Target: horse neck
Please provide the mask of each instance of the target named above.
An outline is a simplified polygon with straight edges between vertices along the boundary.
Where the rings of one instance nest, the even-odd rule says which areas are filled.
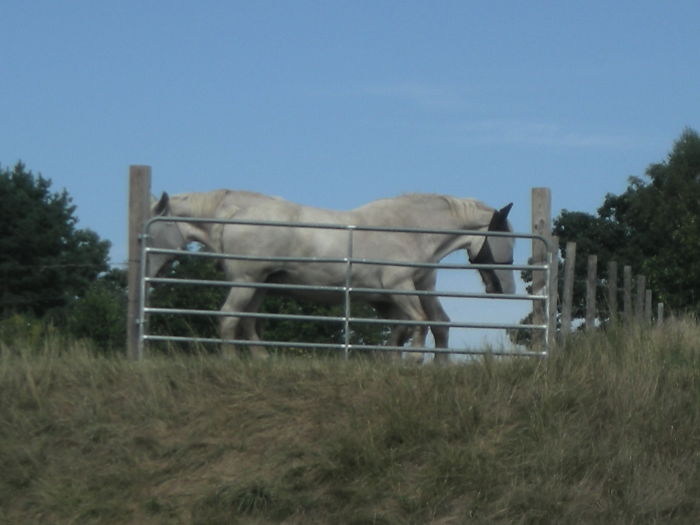
[[[458,229],[477,231],[487,231],[495,212],[494,209],[475,199],[452,199],[450,205],[453,214],[458,220],[461,225]],[[444,250],[448,253],[463,248],[478,253],[486,238],[480,235],[476,236],[467,235],[455,239],[451,247]]]
[[[372,225],[383,224],[398,226],[443,229],[481,230],[487,228],[493,216],[494,210],[476,199],[460,199],[442,195],[424,194],[409,194],[400,197],[373,202],[355,210],[360,222]]]
[[[471,230],[480,230],[487,229],[494,215],[495,210],[477,200],[471,199],[453,199],[451,206],[454,215],[457,216],[462,224],[461,228]]]
[[[487,230],[493,216],[494,210],[476,199],[460,199],[447,196],[433,196],[438,200],[433,204],[434,208],[428,206],[415,216],[421,222],[417,227],[441,229],[483,231]],[[483,243],[484,237],[467,235],[447,236],[439,234],[423,236],[423,244],[432,246],[435,260],[440,260],[451,253],[460,249],[469,249],[474,244],[479,245]]]

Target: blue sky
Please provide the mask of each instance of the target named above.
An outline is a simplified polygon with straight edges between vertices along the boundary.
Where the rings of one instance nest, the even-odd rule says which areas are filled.
[[[623,192],[629,175],[642,176],[649,163],[662,161],[685,127],[700,128],[700,3],[694,0],[656,1],[343,1],[77,1],[5,0],[0,7],[0,52],[3,82],[0,94],[0,162],[5,168],[19,161],[53,181],[54,190],[66,188],[76,204],[81,227],[90,228],[113,243],[112,264],[126,260],[127,178],[129,164],[152,165],[154,193],[231,188],[256,190],[320,207],[348,209],[377,198],[415,191],[477,197],[496,207],[515,201],[512,218],[516,230],[530,229],[530,188],[537,186],[551,187],[555,216],[562,208],[593,212],[608,192]]]

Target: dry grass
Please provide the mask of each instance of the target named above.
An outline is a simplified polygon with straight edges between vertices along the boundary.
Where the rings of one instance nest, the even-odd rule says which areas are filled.
[[[211,357],[154,358],[138,363],[118,358],[99,358],[76,343],[59,353],[49,341],[37,350],[18,344],[1,346],[0,375],[0,523],[288,524],[637,523],[695,523],[700,515],[700,327],[690,320],[670,321],[663,329],[614,330],[574,339],[548,361],[486,359],[467,365],[410,367],[362,360],[276,359],[266,362],[226,361]]]

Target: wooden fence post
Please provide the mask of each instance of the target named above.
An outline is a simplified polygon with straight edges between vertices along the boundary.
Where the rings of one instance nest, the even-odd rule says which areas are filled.
[[[589,254],[587,264],[586,304],[586,331],[590,331],[595,329],[596,308],[597,268],[597,255],[590,255]]]
[[[631,297],[632,289],[632,273],[631,266],[625,265],[623,271],[624,288],[623,297],[624,312],[625,322],[629,323],[633,320],[632,303]]]
[[[637,282],[635,300],[635,321],[640,324],[643,320],[643,311],[644,307],[645,293],[646,279],[644,275],[638,275],[637,278]]]
[[[609,319],[611,323],[615,323],[618,317],[617,294],[618,296],[617,269],[617,261],[610,261],[608,264],[608,297]]]
[[[659,326],[662,324],[664,316],[664,303],[660,302],[657,305],[657,326]]]
[[[551,192],[549,188],[532,188],[531,193],[532,211],[532,233],[543,237],[549,240],[551,236]],[[537,239],[533,239],[532,246],[533,264],[545,264],[548,260],[548,251],[547,246]],[[550,321],[545,315],[545,309],[542,301],[536,299],[533,303],[533,324],[541,325]],[[544,272],[533,271],[532,282],[532,293],[536,295],[543,293],[547,285]],[[533,347],[544,346],[545,341],[543,335],[537,332],[533,336]],[[550,330],[550,337],[554,331]]]
[[[645,298],[644,319],[646,324],[650,326],[652,319],[652,290],[647,289],[645,294]]]
[[[128,300],[127,323],[127,356],[132,359],[140,359],[142,355],[142,350],[139,339],[138,314],[141,297],[140,291],[141,243],[140,237],[144,223],[148,218],[150,211],[151,168],[147,166],[129,166],[129,201],[128,234],[129,244],[128,267]]]
[[[551,349],[556,343],[557,316],[558,310],[557,306],[559,299],[559,290],[558,288],[559,278],[558,274],[559,270],[559,238],[556,236],[551,236],[551,254],[550,259],[551,263],[549,289],[550,302],[549,319],[548,323],[550,332],[550,337]]]
[[[567,242],[565,258],[563,291],[562,308],[561,335],[563,340],[571,332],[573,297],[573,290],[576,253],[576,242]]]

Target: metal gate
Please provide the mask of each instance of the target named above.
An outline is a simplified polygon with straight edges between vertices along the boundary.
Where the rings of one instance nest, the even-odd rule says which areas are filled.
[[[500,265],[478,264],[412,263],[394,260],[359,258],[353,257],[353,238],[357,231],[381,232],[389,235],[400,233],[469,235],[495,237],[500,236],[531,240],[543,243],[548,254],[552,253],[547,239],[539,235],[506,232],[374,227],[347,225],[259,221],[222,220],[169,217],[155,217],[146,222],[141,244],[141,288],[138,323],[140,355],[148,341],[168,341],[181,343],[251,345],[249,340],[154,334],[149,332],[149,317],[161,315],[185,315],[263,319],[282,319],[297,322],[325,322],[342,324],[344,337],[341,343],[324,343],[297,341],[254,341],[256,346],[290,348],[321,348],[342,351],[347,356],[350,351],[398,351],[461,354],[474,354],[489,353],[499,355],[546,356],[552,331],[549,320],[551,311],[549,286],[552,270],[551,255],[546,262],[535,264],[515,264],[510,267],[515,271],[544,272],[544,288],[535,293],[493,294],[463,291],[441,290],[404,290],[357,288],[352,284],[352,270],[354,265],[390,265],[432,270],[464,270],[499,269]],[[265,257],[228,253],[224,254],[201,251],[159,249],[148,246],[149,228],[158,221],[250,225],[265,228],[283,227],[342,230],[347,234],[347,252],[335,258],[301,257]],[[153,307],[148,304],[148,285],[157,283],[181,286],[230,287],[254,288],[267,290],[307,292],[333,292],[342,295],[343,316],[323,316],[263,313]],[[266,283],[235,283],[220,280],[178,279],[158,277],[145,277],[148,259],[151,254],[183,255],[221,260],[226,259],[265,261],[325,263],[346,265],[345,282],[337,286],[319,286]],[[528,301],[540,304],[543,320],[534,324],[521,324],[517,322],[470,322],[466,320],[438,321],[389,320],[367,317],[353,317],[351,307],[353,295],[370,294],[384,295],[397,294],[440,297],[465,300],[482,299],[497,301]],[[533,340],[538,340],[540,348],[527,350],[482,350],[451,348],[444,349],[361,344],[352,344],[351,339],[352,328],[359,324],[442,326],[450,328],[522,330],[531,332]]]

